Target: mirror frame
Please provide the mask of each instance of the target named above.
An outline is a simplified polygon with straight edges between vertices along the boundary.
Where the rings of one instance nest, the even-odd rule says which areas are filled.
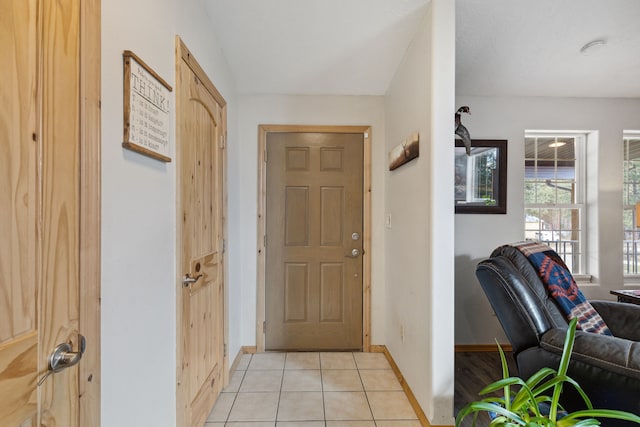
[[[498,140],[472,139],[472,154],[473,152],[473,147],[491,147],[496,148],[498,152],[497,159],[497,177],[498,181],[497,200],[497,205],[487,205],[472,203],[458,203],[455,199],[455,192],[454,194],[455,214],[506,214],[507,210],[507,140]],[[463,142],[457,138],[455,141],[455,147],[464,147]]]

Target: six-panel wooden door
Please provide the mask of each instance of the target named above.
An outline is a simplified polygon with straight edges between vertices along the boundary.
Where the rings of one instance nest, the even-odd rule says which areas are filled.
[[[266,325],[265,349],[270,350],[334,350],[363,349],[363,260],[363,134],[304,132],[275,132],[266,134],[266,261],[265,300]]]

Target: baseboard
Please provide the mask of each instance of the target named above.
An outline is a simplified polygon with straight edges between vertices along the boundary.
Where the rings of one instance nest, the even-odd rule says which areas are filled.
[[[257,347],[255,346],[242,346],[240,352],[241,350],[242,354],[253,354],[257,353]]]
[[[230,368],[229,369],[229,378],[231,378],[236,371],[241,359],[244,354],[254,354],[258,351],[256,346],[242,346],[234,358]]]
[[[385,356],[401,385],[410,403],[417,415],[420,422],[423,427],[432,427],[428,420],[416,398],[402,374],[399,368],[385,345],[371,345],[369,350],[373,353],[383,353]]]
[[[498,352],[498,347],[496,343],[492,344],[469,344],[455,345],[455,353],[462,352]],[[500,347],[506,352],[511,352],[512,348],[511,344],[502,344],[501,342]]]

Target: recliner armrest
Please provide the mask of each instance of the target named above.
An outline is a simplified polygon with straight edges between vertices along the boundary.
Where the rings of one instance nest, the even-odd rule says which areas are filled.
[[[640,379],[640,343],[620,338],[581,331],[576,331],[574,346],[571,358],[574,361],[580,361],[586,364],[599,367],[605,370],[618,373],[633,378]],[[540,346],[551,353],[561,354],[563,350],[566,330],[557,328],[552,328],[541,337]]]
[[[633,341],[640,341],[640,305],[608,301],[592,300],[591,304],[601,316],[615,337],[623,338]]]

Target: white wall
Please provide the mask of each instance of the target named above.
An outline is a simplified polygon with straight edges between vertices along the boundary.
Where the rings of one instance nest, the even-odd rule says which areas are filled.
[[[175,88],[175,35],[179,34],[229,103],[229,163],[233,165],[236,114],[234,108],[234,85],[225,60],[217,46],[205,9],[199,0],[111,0],[102,2],[102,284],[102,427],[137,426],[175,426],[176,384],[175,266],[176,256],[175,138],[171,138],[171,156],[175,162],[165,163],[123,149],[122,50],[132,50]],[[239,322],[231,321],[231,338],[240,335],[234,329]],[[231,304],[237,304],[238,295],[231,290]],[[173,113],[171,119],[171,135],[176,126]],[[239,342],[231,342],[235,348],[239,348]],[[173,89],[171,105],[175,107]]]
[[[453,2],[433,0],[428,7],[421,28],[409,48],[402,63],[396,73],[385,97],[386,133],[386,149],[387,153],[416,130],[420,132],[420,157],[391,172],[385,171],[386,214],[391,215],[391,227],[386,230],[385,247],[386,281],[386,345],[432,424],[452,424],[453,380],[454,373],[453,356],[453,144],[452,126],[454,83],[454,48],[455,20]]]
[[[255,345],[256,339],[257,227],[257,172],[258,124],[352,125],[370,125],[372,129],[372,344],[384,344],[384,264],[383,260],[384,236],[383,214],[384,208],[384,184],[382,171],[385,167],[383,98],[378,96],[329,96],[241,95],[238,99],[239,132],[238,137],[238,151],[243,161],[237,163],[237,185],[234,192],[229,194],[230,205],[237,205],[235,221],[243,227],[238,233],[237,244],[230,253],[230,258],[235,258],[242,266],[239,279],[242,299],[240,340],[245,345]]]
[[[587,268],[593,278],[591,284],[579,284],[587,298],[611,298],[609,290],[623,287],[622,258],[622,172],[623,152],[622,135],[624,130],[640,129],[640,99],[550,98],[522,97],[518,98],[478,97],[456,96],[456,106],[469,105],[473,115],[463,117],[463,123],[469,130],[473,138],[508,139],[508,170],[507,215],[455,215],[456,295],[456,344],[491,344],[497,337],[502,343],[507,341],[497,320],[494,316],[475,276],[475,266],[481,260],[489,256],[492,250],[502,244],[521,240],[524,236],[523,229],[524,130],[580,130],[597,131],[596,138],[588,140],[587,193],[589,214],[587,226],[588,232],[588,246],[591,251]]]

